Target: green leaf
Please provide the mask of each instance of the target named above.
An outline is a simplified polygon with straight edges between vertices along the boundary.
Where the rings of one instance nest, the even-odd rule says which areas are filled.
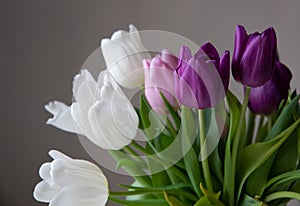
[[[171,206],[185,206],[184,204],[175,197],[171,195],[168,195],[167,192],[164,191],[164,195],[165,199],[169,204]]]
[[[300,96],[300,95],[298,95],[286,106],[277,119],[275,123],[265,139],[266,141],[270,140],[276,136],[282,131],[289,126],[290,122],[290,121],[293,117],[293,114],[295,110],[295,107],[300,103],[298,103]]]
[[[276,155],[275,160],[272,165],[270,176],[271,177],[273,177],[286,172],[295,170],[297,168],[297,164],[299,159],[298,146],[298,139],[300,138],[298,135],[297,130],[296,128],[287,141],[281,146]]]
[[[147,206],[169,206],[169,204],[163,199],[153,199],[135,200],[124,200],[116,198],[110,196],[109,199],[111,201],[125,205],[130,206],[142,206],[140,205]]]
[[[224,169],[224,175],[223,196],[223,200],[229,204],[227,205],[234,205],[234,201],[233,203],[234,197],[234,185],[232,185],[232,178],[236,178],[232,176],[232,164],[231,149],[232,151],[231,145],[238,126],[241,112],[241,105],[238,99],[229,91],[228,91],[226,97],[230,113],[229,112],[230,122],[229,131],[227,139],[225,148]]]
[[[177,131],[178,130],[179,130],[181,122],[180,116],[178,114],[167,100],[165,96],[164,97],[163,93],[160,93],[160,94],[165,105],[172,117],[175,123]]]
[[[199,197],[203,195],[202,194],[199,187],[200,182],[204,182],[201,173],[200,166],[197,155],[196,154],[192,146],[193,144],[193,138],[197,133],[197,129],[196,122],[194,118],[191,110],[187,107],[183,106],[182,109],[182,113],[181,130],[182,134],[181,135],[183,143],[183,145],[185,152],[188,148],[189,149],[188,151],[183,158],[184,160],[186,170],[191,183],[196,193]]]
[[[204,188],[202,184],[200,184],[200,186],[201,190],[204,195],[204,196],[200,198],[194,206],[225,206],[219,199],[221,192],[215,193],[209,191]]]
[[[250,196],[246,194],[244,194],[242,199],[239,205],[242,206],[267,206],[266,204],[261,201],[257,200],[258,199],[253,198]]]
[[[277,176],[269,180],[266,185],[267,190],[267,193],[271,193],[282,189],[283,188],[284,188],[291,184],[291,182],[295,181],[300,179],[300,170],[294,170],[296,171],[287,172]]]
[[[276,192],[269,195],[264,198],[264,202],[266,202],[267,203],[277,199],[287,198],[291,199],[295,199],[300,200],[300,194],[295,192],[285,191],[279,191],[281,192]]]
[[[300,120],[296,122],[287,129],[282,132],[276,137],[270,141],[264,142],[255,143],[250,145],[243,149],[243,150],[240,155],[237,168],[239,172],[237,174],[238,184],[238,188],[239,188],[237,197],[239,197],[241,193],[244,184],[246,180],[252,172],[256,169],[272,156],[278,149],[288,138],[300,122]]]
[[[186,188],[191,187],[190,183],[176,183],[178,184],[168,185],[160,187],[152,188],[154,187],[148,187],[136,186],[130,185],[132,186],[127,185],[119,184],[119,186],[126,188],[138,190],[148,190],[161,191],[166,190],[164,191],[171,190],[178,190],[182,188]]]
[[[109,153],[117,162],[118,167],[122,166],[123,169],[136,180],[145,186],[151,186],[152,188],[152,183],[149,177],[145,175],[145,173],[142,169],[138,164],[132,162],[127,164],[122,163],[118,163],[119,161],[124,162],[128,157],[127,155],[119,151],[112,150],[108,150]]]
[[[144,130],[143,130],[148,140],[152,140],[160,135],[165,128],[165,127],[161,120],[157,115],[152,109],[148,102],[144,96],[145,95],[141,95],[140,104],[140,113],[141,121],[143,125]]]

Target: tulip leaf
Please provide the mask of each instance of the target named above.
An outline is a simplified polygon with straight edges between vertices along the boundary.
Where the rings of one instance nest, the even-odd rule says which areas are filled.
[[[167,100],[165,96],[164,97],[163,93],[160,93],[162,99],[165,105],[173,119],[176,125],[177,132],[179,130],[181,122],[180,116],[178,114],[176,110],[175,112],[175,110]]]
[[[224,169],[224,177],[223,194],[223,198],[221,198],[230,205],[234,205],[234,185],[232,185],[232,178],[236,178],[232,176],[232,161],[231,152],[232,148],[231,147],[232,141],[236,132],[238,125],[241,113],[241,105],[239,101],[236,97],[232,92],[228,91],[226,97],[230,113],[229,115],[230,121],[229,131],[225,147]]]
[[[165,199],[168,203],[170,206],[185,206],[183,203],[173,196],[172,195],[168,195],[167,192],[164,191],[164,195]]]
[[[129,165],[123,164],[123,166],[122,166],[124,169],[129,175],[133,176],[134,179],[142,184],[142,185],[147,186],[152,186],[152,183],[149,177],[145,175],[145,172],[143,171],[141,171],[141,169],[137,164],[133,164]],[[122,159],[127,159],[123,157],[125,154],[119,151],[112,150],[108,150],[109,153],[117,162],[123,160],[121,161],[125,161]]]
[[[200,182],[203,182],[203,178],[202,178],[200,166],[197,155],[192,147],[193,143],[191,139],[197,134],[197,127],[195,124],[195,120],[192,113],[191,109],[187,107],[183,106],[182,108],[182,112],[181,117],[182,115],[181,128],[181,135],[183,143],[184,150],[188,150],[188,151],[183,158],[184,160],[186,170],[191,183],[194,189],[194,190],[199,197],[202,196],[202,192],[200,190],[199,186]]]
[[[242,206],[267,206],[266,204],[261,201],[254,198],[246,194],[244,194],[242,199],[239,205]]]
[[[296,171],[287,172],[277,176],[271,179],[266,183],[267,193],[271,193],[273,192],[282,190],[282,189],[291,184],[291,182],[296,181],[300,179],[300,170],[294,170]]]
[[[298,95],[286,106],[277,119],[274,124],[272,128],[265,139],[267,141],[273,138],[279,134],[282,131],[289,126],[290,122],[290,121],[293,117],[293,115],[295,111],[296,106],[300,103],[298,103],[300,96],[300,95]]]
[[[271,140],[266,142],[261,142],[252,144],[244,148],[241,152],[238,163],[237,168],[238,172],[237,174],[238,184],[237,198],[239,198],[243,187],[246,180],[252,172],[260,166],[274,154],[278,149],[289,137],[294,130],[298,125],[300,122],[300,118],[299,120],[278,135],[278,136]]]
[[[161,187],[149,187],[135,186],[131,186],[127,185],[119,184],[119,186],[126,188],[138,190],[144,190],[161,191],[174,190],[178,190],[182,188],[187,188],[191,187],[190,183],[181,183],[183,182],[175,184],[163,186]]]
[[[194,206],[225,206],[219,199],[221,192],[215,193],[211,192],[204,188],[202,184],[200,184],[201,191],[203,192],[204,196],[199,199]]]
[[[169,204],[163,199],[149,199],[131,200],[124,200],[113,197],[110,196],[109,199],[111,201],[125,205],[130,206],[142,206],[140,205],[147,206],[169,206]]]

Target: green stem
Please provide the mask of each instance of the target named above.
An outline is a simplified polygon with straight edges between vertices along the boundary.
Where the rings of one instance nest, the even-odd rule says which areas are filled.
[[[272,127],[272,117],[270,116],[267,117],[268,121],[268,131],[269,133]]]
[[[264,121],[264,116],[262,115],[260,115],[259,125],[257,131],[255,142],[258,143],[256,142],[261,142],[263,140],[264,136],[260,135],[260,139],[259,137],[258,139],[259,136],[258,136],[261,129],[263,125]]]
[[[249,118],[248,122],[247,131],[246,144],[248,145],[252,143],[253,139],[253,135],[255,127],[255,123],[256,115],[252,112],[250,110],[249,114]]]
[[[250,93],[251,88],[247,87],[246,86],[246,90],[242,106],[241,111],[240,117],[237,129],[236,134],[233,141],[232,154],[232,158],[231,179],[231,184],[233,188],[233,192],[230,197],[231,199],[230,203],[231,202],[234,202],[235,186],[236,168],[238,151],[239,151],[241,136],[241,134],[243,126],[243,120],[244,120],[247,107],[249,99]],[[236,202],[238,201],[237,199]]]
[[[202,164],[204,177],[207,189],[212,192],[214,192],[210,172],[208,159],[207,148],[205,144],[206,135],[205,132],[205,123],[204,110],[198,110],[199,122],[200,138],[201,156],[205,158],[203,159],[202,160]]]
[[[170,163],[166,162],[162,159],[161,159],[154,155],[156,154],[152,154],[143,147],[134,141],[131,142],[132,146],[133,146],[138,150],[151,158],[160,164],[165,167],[166,164],[170,166]],[[188,182],[188,178],[179,170],[175,167],[172,166],[168,168],[178,177],[184,182]]]
[[[128,145],[123,148],[124,152],[126,152],[126,153],[131,155],[135,160],[141,162],[139,161],[143,161],[142,160],[136,152]]]
[[[170,120],[167,118],[166,123],[166,125],[168,129],[171,133],[174,138],[176,138],[177,134],[177,132],[174,127]]]

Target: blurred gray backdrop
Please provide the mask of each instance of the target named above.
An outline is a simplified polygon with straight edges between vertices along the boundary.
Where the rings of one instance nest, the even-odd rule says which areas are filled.
[[[199,44],[210,41],[222,52],[226,49],[233,50],[233,38],[236,24],[244,24],[249,32],[260,31],[269,26],[274,26],[277,32],[280,57],[289,67],[293,73],[292,88],[300,88],[300,52],[300,1],[296,0],[235,1],[165,0],[85,0],[0,0],[0,65],[1,113],[0,184],[0,206],[35,205],[44,205],[33,200],[32,191],[35,184],[39,181],[38,170],[41,163],[49,159],[47,154],[48,150],[53,148],[58,149],[75,158],[91,159],[81,146],[77,136],[60,131],[44,124],[49,115],[42,107],[50,100],[58,99],[71,104],[71,84],[73,76],[77,73],[86,59],[98,46],[101,38],[110,36],[113,31],[120,28],[127,29],[128,23],[133,23],[140,29],[150,29],[170,31],[186,37]],[[131,181],[127,178],[104,170],[109,179],[111,185]],[[231,87],[239,93],[240,87],[231,83]]]

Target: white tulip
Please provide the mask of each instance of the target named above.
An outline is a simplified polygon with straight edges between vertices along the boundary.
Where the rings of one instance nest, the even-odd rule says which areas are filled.
[[[106,62],[107,70],[111,73],[118,83],[124,87],[129,88],[141,87],[144,83],[144,75],[142,61],[144,59],[149,59],[151,56],[147,51],[140,38],[139,32],[134,25],[129,25],[129,32],[121,30],[114,32],[110,39],[106,38],[101,40],[101,45],[102,53]]]
[[[108,199],[108,183],[106,178],[98,167],[94,164],[85,160],[73,159],[56,150],[52,150],[48,153],[54,160],[51,162],[46,162],[40,167],[39,174],[43,180],[36,185],[33,194],[35,199],[41,202],[49,203],[49,206],[80,206],[84,205],[93,206],[104,206]]]
[[[80,74],[76,75],[73,82],[73,93],[75,100],[70,107],[58,101],[51,102],[45,106],[46,110],[55,115],[47,121],[47,123],[63,130],[83,135],[87,137],[91,141],[103,149],[114,150],[118,150],[129,144],[136,135],[139,121],[138,117],[132,105],[113,78],[108,72],[104,71],[100,73],[97,83],[88,71],[88,70],[82,70]]]

